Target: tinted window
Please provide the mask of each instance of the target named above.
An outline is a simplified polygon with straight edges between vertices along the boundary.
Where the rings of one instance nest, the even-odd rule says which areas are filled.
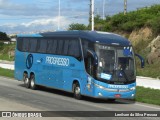
[[[58,44],[57,45],[57,40],[53,40],[53,44],[51,53],[56,54],[58,54],[56,52]]]
[[[17,49],[20,51],[22,51],[23,39],[21,38],[17,38]]]
[[[68,55],[73,56],[77,58],[81,56],[80,53],[80,47],[79,40],[70,40],[69,48],[68,51]]]
[[[57,52],[55,53],[59,54],[63,54],[63,51],[62,53],[63,50],[63,46],[64,48],[63,43],[64,45],[64,40],[58,40],[57,48]]]
[[[47,53],[52,53],[53,45],[54,41],[51,39],[48,40]]]
[[[32,52],[36,52],[37,44],[37,39],[36,38],[34,39],[30,39],[30,47],[29,51]]]
[[[88,43],[87,41],[86,41],[82,41],[83,51],[84,57],[87,57]]]
[[[28,51],[29,49],[29,39],[28,38],[24,38],[23,40],[22,51]]]
[[[94,43],[87,40],[88,39],[83,39],[82,41],[82,45],[84,57],[87,57],[87,50],[93,50],[94,52]]]
[[[39,42],[38,52],[40,52],[45,53],[47,49],[47,40],[43,39],[40,39]]]
[[[69,54],[68,53],[69,48],[70,40],[65,40],[64,43],[63,54],[65,55]]]

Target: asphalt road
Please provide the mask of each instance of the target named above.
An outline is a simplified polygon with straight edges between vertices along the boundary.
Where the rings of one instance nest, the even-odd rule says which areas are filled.
[[[37,90],[31,90],[24,87],[23,82],[18,81],[16,80],[3,77],[0,77],[0,111],[4,111],[2,110],[9,111],[15,111],[19,110],[28,111],[122,111],[120,112],[127,111],[160,111],[160,106],[151,105],[142,103],[135,102],[131,102],[126,100],[118,100],[112,103],[113,102],[109,102],[106,100],[97,100],[92,98],[84,97],[83,100],[78,100],[74,99],[72,94],[52,89],[49,89],[41,87]],[[107,119],[118,120],[126,120],[135,119],[134,117],[129,118],[127,117],[112,117],[107,118]],[[146,120],[147,119],[153,120],[154,119],[160,120],[159,118],[155,117],[156,118],[146,117],[136,117],[136,119],[142,119]],[[63,118],[66,119],[93,119],[92,117],[82,118],[83,117],[74,118],[76,117],[71,117],[69,118]],[[99,117],[94,117],[94,119],[100,119]],[[106,119],[106,118],[101,117],[101,119]]]

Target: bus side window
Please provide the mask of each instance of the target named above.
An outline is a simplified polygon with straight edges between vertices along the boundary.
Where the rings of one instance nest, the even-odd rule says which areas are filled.
[[[64,40],[58,39],[57,49],[56,53],[60,55],[64,53],[63,52]]]
[[[64,43],[63,54],[66,55],[67,55],[69,47],[69,40],[65,40]]]
[[[23,48],[22,46],[22,51],[28,51],[29,49],[29,39],[28,38],[24,38],[23,41],[23,46],[22,44]]]
[[[23,39],[21,38],[17,38],[17,48],[19,51],[23,51],[22,47],[23,45]]]
[[[40,39],[39,45],[37,51],[39,52],[46,53],[47,47],[47,40],[43,39]]]
[[[88,49],[93,50],[94,48],[93,49],[94,45],[92,42],[88,42],[88,40],[87,39],[83,39],[82,42],[83,54],[84,58],[85,68],[88,74],[92,76],[92,77],[96,76],[94,74],[94,69],[93,71],[94,67],[94,60],[93,56],[89,55],[87,52]]]
[[[56,52],[58,45],[58,40],[54,39],[56,40],[53,40],[52,52],[50,53],[57,54]]]
[[[29,52],[36,52],[37,43],[37,39],[30,39],[30,47]]]
[[[54,41],[51,39],[50,38],[47,42],[48,46],[47,44],[47,53],[52,53],[53,43]]]
[[[92,77],[93,73],[93,65],[92,67],[93,63],[93,59],[90,55],[87,59],[86,69],[88,74],[90,74]]]
[[[78,61],[81,57],[80,50],[80,45],[79,40],[75,40],[77,39],[74,40],[70,40],[70,42],[68,51],[68,55],[71,56],[72,56],[78,59]]]

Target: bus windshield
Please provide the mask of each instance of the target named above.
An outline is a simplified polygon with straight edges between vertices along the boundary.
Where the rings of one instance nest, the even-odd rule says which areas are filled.
[[[135,80],[135,70],[134,65],[135,67],[134,61],[132,47],[117,47],[102,45],[98,45],[97,43],[96,48],[96,53],[98,57],[98,63],[97,74],[97,78],[100,79],[107,81],[122,82],[128,82],[134,80]]]

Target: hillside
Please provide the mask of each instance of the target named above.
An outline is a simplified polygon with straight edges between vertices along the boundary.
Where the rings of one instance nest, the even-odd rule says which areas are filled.
[[[138,75],[154,77],[156,77],[160,78],[160,30],[160,5],[154,5],[154,6],[143,8],[136,11],[133,11],[126,14],[128,15],[123,15],[123,13],[120,13],[111,17],[107,16],[105,21],[99,18],[101,17],[97,16],[96,27],[97,30],[110,31],[120,34],[126,37],[131,41],[134,48],[135,52],[143,56],[145,59],[146,64],[144,69],[139,68],[139,62],[137,59],[137,69]]]
[[[99,30],[106,31],[121,31],[125,32],[129,34],[134,30],[141,29],[143,27],[147,27],[151,28],[154,32],[154,34],[155,36],[159,34],[160,32],[160,5],[153,5],[155,6],[147,7],[143,8],[136,11],[134,11],[130,12],[125,15],[122,13],[116,14],[118,15],[111,16],[107,16],[105,20],[103,20],[97,15],[95,19],[96,26],[95,28]]]

